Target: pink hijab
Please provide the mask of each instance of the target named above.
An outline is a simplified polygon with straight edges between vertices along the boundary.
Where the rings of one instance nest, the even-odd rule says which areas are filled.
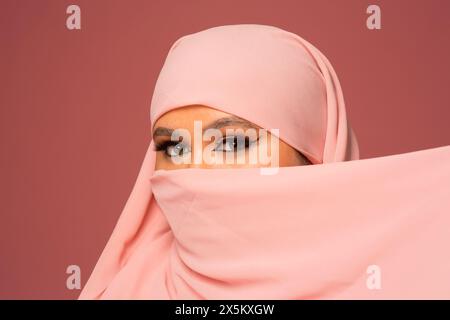
[[[242,117],[266,129],[278,128],[280,138],[307,156],[316,166],[280,167],[277,174],[265,176],[256,168],[234,169],[204,169],[154,170],[155,152],[151,142],[130,197],[104,250],[79,299],[279,299],[450,298],[450,255],[447,247],[450,242],[450,147],[444,147],[392,156],[360,160],[356,139],[347,119],[342,91],[337,77],[330,63],[320,51],[299,36],[275,27],[249,24],[216,27],[182,37],[173,44],[158,78],[151,105],[151,125],[166,111],[189,105],[204,105]]]

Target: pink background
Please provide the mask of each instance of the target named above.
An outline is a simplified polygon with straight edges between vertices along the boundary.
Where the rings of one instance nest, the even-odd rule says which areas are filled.
[[[0,5],[0,140],[1,144],[0,173],[1,220],[0,225],[0,298],[61,299],[77,298],[80,291],[66,289],[66,267],[72,263],[81,266],[83,286],[109,237],[132,187],[149,141],[149,108],[154,84],[169,47],[180,36],[218,25],[245,23],[253,23],[274,25],[298,34],[318,47],[332,62],[342,84],[350,120],[358,137],[363,158],[387,155],[447,145],[450,141],[449,109],[450,59],[450,0],[419,1],[299,1],[248,1],[190,0],[168,1],[65,1],[61,0],[45,1],[1,0]],[[66,8],[70,3],[81,6],[82,30],[69,31],[65,26]],[[366,29],[366,9],[369,4],[379,4],[382,11],[382,29],[374,31]]]

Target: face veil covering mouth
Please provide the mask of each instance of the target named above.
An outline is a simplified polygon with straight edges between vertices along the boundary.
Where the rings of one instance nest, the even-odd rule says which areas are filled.
[[[307,156],[315,165],[279,168],[275,175],[261,175],[259,168],[155,170],[155,152],[151,141],[133,190],[106,246],[81,294],[79,299],[407,299],[450,298],[450,146],[376,158],[359,160],[358,144],[347,119],[342,91],[337,76],[330,63],[320,51],[299,36],[275,27],[249,24],[216,27],[182,37],[172,45],[156,84],[151,105],[151,127],[164,112],[188,105],[204,105],[242,117],[266,129],[279,128],[279,137]]]

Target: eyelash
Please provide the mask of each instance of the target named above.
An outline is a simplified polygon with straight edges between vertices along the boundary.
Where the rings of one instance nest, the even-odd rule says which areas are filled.
[[[238,141],[238,137],[240,140],[244,139],[244,148],[247,149],[255,143],[259,141],[259,136],[256,140],[250,141],[248,136],[243,137],[241,136],[233,135],[235,136],[227,136],[225,137],[216,144],[216,146],[213,151],[217,151],[215,149],[220,145],[218,144],[223,144],[230,140],[232,140],[234,144],[233,152],[234,151],[236,151]],[[173,146],[174,147],[178,145],[180,145],[180,147],[183,147],[183,143],[169,140],[160,143],[156,143],[155,145],[155,149],[157,152],[164,151],[165,155],[165,156],[170,157],[174,157],[168,153],[168,148]],[[222,152],[230,152],[228,151],[222,150]]]
[[[166,157],[172,157],[168,152],[168,148],[173,146],[174,147],[178,145],[183,146],[183,144],[182,142],[178,142],[169,140],[160,143],[156,143],[155,145],[155,149],[157,152],[164,151]]]
[[[235,135],[233,136],[227,136],[222,139],[217,145],[216,143],[216,149],[218,145],[218,144],[222,143],[222,144],[226,142],[231,140],[234,144],[233,151],[236,151],[237,146],[238,148],[238,143],[239,139],[241,142],[243,139],[244,145],[242,146],[246,149],[247,149],[259,140],[259,138],[251,142],[248,136],[243,136]],[[221,151],[224,152],[230,152],[228,151]]]

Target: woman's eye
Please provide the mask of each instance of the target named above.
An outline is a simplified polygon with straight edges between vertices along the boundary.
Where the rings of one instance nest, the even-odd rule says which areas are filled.
[[[183,156],[188,153],[190,152],[190,146],[186,144],[181,142],[171,141],[166,141],[156,146],[156,151],[164,151],[165,155],[169,157],[178,157]]]
[[[166,149],[166,153],[169,157],[173,157],[184,156],[185,154],[190,152],[189,148],[185,144],[179,143],[178,144],[169,146]]]
[[[216,148],[215,146],[214,151],[231,152],[244,149],[244,148],[248,148],[249,146],[255,142],[255,141],[250,142],[249,137],[247,136],[243,137],[235,136],[228,136],[223,139],[217,143]]]

